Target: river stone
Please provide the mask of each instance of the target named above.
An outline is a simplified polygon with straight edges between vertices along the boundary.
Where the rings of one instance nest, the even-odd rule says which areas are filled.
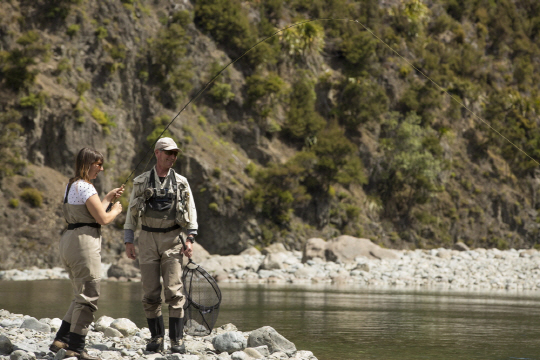
[[[55,353],[54,360],[60,360],[64,359],[66,354],[66,350],[65,349],[60,349],[56,354]]]
[[[243,351],[237,351],[231,354],[231,360],[249,360],[250,358],[250,356]]]
[[[38,321],[35,317],[29,317],[25,319],[24,320],[20,327],[23,328],[34,330],[46,333],[50,333],[52,331],[51,330],[50,326],[44,323]]]
[[[114,320],[116,320],[111,317],[106,316],[102,316],[95,322],[94,327],[95,331],[99,331],[101,332],[105,331],[106,328],[110,327],[111,324]]]
[[[284,263],[288,256],[286,253],[282,252],[273,252],[266,255],[260,267],[260,269],[269,270],[275,270],[284,269]]]
[[[254,247],[252,246],[250,247],[249,247],[240,253],[240,255],[241,255],[256,256],[254,257],[260,256],[262,255],[260,251]]]
[[[212,339],[212,344],[218,353],[225,352],[231,354],[237,351],[241,351],[247,347],[247,341],[241,332],[235,331],[231,331],[233,332],[228,332],[215,336],[213,340]]]
[[[56,333],[59,329],[61,327],[62,321],[62,320],[58,318],[54,318],[50,320],[49,326],[51,327],[51,331]]]
[[[456,242],[453,247],[453,250],[462,251],[468,251],[470,250],[468,246],[462,242]]]
[[[326,260],[335,262],[340,261],[344,263],[349,262],[353,262],[355,258],[361,256],[373,259],[397,259],[398,255],[393,251],[388,249],[384,249],[373,243],[368,239],[355,237],[347,235],[343,235],[328,241],[325,252]]]
[[[128,336],[133,335],[137,333],[138,329],[135,323],[134,323],[130,320],[126,318],[118,318],[111,323],[110,327],[119,331],[125,336]]]
[[[253,347],[247,348],[249,349],[251,348],[255,350],[259,353],[264,357],[267,357],[271,355],[270,351],[269,350],[267,345],[261,345],[263,346]]]
[[[10,360],[32,360],[36,359],[35,355],[31,353],[28,353],[22,350],[16,350],[10,354]]]
[[[103,332],[104,336],[111,338],[117,337],[121,337],[120,338],[124,336],[120,331],[116,329],[111,327],[106,327]]]
[[[3,355],[8,355],[13,352],[13,345],[10,340],[10,339],[3,335],[0,335],[0,354]]]
[[[271,253],[286,252],[288,252],[282,243],[274,243],[264,248],[261,252],[263,255],[267,255]]]
[[[325,257],[326,241],[321,238],[311,238],[306,241],[304,247],[302,257],[302,263],[306,263],[309,260],[316,258],[323,259],[324,261]]]
[[[248,347],[255,347],[265,345],[267,345],[269,350],[272,354],[276,352],[281,351],[285,352],[289,356],[296,352],[296,346],[291,342],[277,332],[276,330],[269,326],[265,326],[251,332],[248,339]]]
[[[244,353],[247,354],[250,358],[259,359],[263,358],[265,357],[254,348],[249,347],[244,350]]]

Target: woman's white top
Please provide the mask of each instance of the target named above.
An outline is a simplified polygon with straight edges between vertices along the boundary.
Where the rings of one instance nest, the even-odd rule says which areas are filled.
[[[93,185],[93,184],[87,182],[83,180],[76,180],[71,186],[70,191],[68,195],[68,203],[72,205],[84,205],[89,198],[98,193]],[[64,192],[64,200],[66,194]],[[67,185],[66,190],[67,192]]]

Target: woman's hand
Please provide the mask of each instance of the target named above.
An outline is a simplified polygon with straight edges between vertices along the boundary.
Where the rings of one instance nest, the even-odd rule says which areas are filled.
[[[120,202],[118,200],[113,206],[111,210],[112,213],[117,215],[114,216],[116,216],[122,212],[122,206]]]
[[[122,194],[124,191],[124,183],[120,188],[116,188],[110,191],[106,196],[106,200],[110,202],[113,202],[115,198],[119,198]]]

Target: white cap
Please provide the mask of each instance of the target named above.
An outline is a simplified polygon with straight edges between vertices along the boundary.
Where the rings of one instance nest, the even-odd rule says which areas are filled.
[[[175,142],[172,138],[166,137],[162,137],[164,138],[161,138],[156,142],[154,150],[175,150],[180,151],[180,150]]]

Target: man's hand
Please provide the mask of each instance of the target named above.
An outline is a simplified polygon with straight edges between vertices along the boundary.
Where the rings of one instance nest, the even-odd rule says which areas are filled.
[[[186,242],[185,243],[185,247],[183,247],[183,254],[189,258],[191,258],[193,254],[193,246],[192,242],[188,241]]]
[[[133,243],[127,243],[125,244],[126,248],[126,253],[127,257],[133,260],[137,259],[136,258],[136,256],[135,247]]]

